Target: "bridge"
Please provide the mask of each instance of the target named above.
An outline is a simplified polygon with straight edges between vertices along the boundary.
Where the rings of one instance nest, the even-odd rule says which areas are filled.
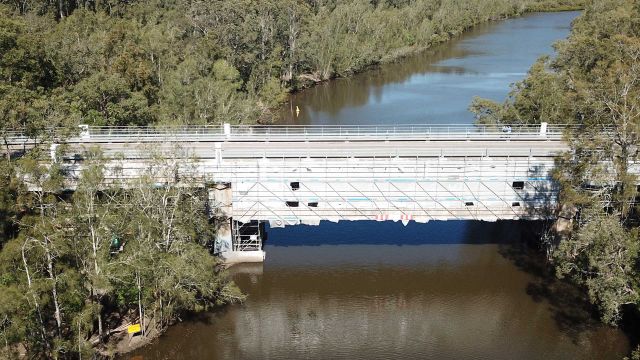
[[[221,224],[216,240],[216,250],[228,259],[261,261],[264,257],[262,242],[266,223],[273,227],[301,224],[318,225],[321,221],[370,220],[378,221],[425,222],[436,220],[467,220],[540,219],[552,217],[556,202],[557,190],[550,176],[555,156],[568,148],[563,139],[563,127],[542,125],[502,128],[467,125],[314,126],[213,126],[120,128],[82,126],[77,134],[65,140],[74,155],[62,159],[71,178],[77,178],[82,168],[82,153],[92,146],[99,146],[108,160],[108,175],[121,181],[139,176],[152,157],[151,150],[176,154],[175,147],[180,146],[179,157],[190,160],[192,165],[173,175],[196,177],[208,191],[212,214]],[[11,147],[26,147],[32,140],[17,132],[11,136]]]

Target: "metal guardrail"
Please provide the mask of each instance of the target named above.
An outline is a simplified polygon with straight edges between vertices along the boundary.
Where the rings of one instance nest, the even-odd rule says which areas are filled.
[[[76,135],[68,139],[69,142],[120,142],[139,141],[146,142],[169,141],[318,141],[360,140],[457,140],[461,139],[482,140],[518,139],[527,140],[543,139],[552,140],[560,140],[567,126],[561,125],[516,125],[508,127],[482,126],[463,124],[431,125],[294,125],[246,125],[174,126],[120,127],[98,127],[82,125]],[[21,132],[8,133],[11,143],[24,143],[31,140]],[[55,129],[49,133],[56,133]]]

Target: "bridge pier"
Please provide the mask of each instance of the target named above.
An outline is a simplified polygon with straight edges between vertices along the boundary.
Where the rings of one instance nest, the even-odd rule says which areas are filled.
[[[265,253],[262,249],[263,241],[265,237],[265,228],[263,222],[253,221],[246,223],[242,223],[233,219],[233,196],[231,183],[216,183],[208,185],[208,194],[210,210],[210,216],[213,220],[216,232],[215,236],[214,253],[222,257],[227,264],[237,263],[258,262],[263,262],[265,257]]]

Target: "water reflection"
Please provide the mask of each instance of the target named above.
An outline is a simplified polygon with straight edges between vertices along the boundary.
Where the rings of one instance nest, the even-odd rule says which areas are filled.
[[[412,76],[431,72],[453,75],[472,74],[474,73],[461,66],[444,66],[436,64],[447,59],[456,58],[462,58],[473,55],[470,51],[446,45],[442,45],[433,49],[429,49],[418,56],[412,56],[395,63],[385,65],[371,69],[365,73],[359,74],[351,78],[343,78],[323,83],[299,93],[292,94],[289,102],[282,109],[283,122],[290,123],[306,123],[306,112],[317,113],[326,113],[331,117],[338,117],[341,110],[345,108],[365,106],[370,103],[377,104],[382,103],[384,91],[388,93],[392,85],[401,85],[410,81]],[[473,32],[481,34],[490,31],[491,25],[481,25]],[[297,104],[302,111],[297,121],[291,117]]]
[[[496,23],[482,25],[453,41],[436,47],[421,54],[404,59],[398,63],[388,64],[348,79],[331,81],[292,95],[289,102],[281,110],[282,123],[321,124],[470,123],[473,119],[467,108],[473,96],[502,100],[507,94],[511,83],[521,80],[535,60],[543,54],[551,54],[554,41],[567,37],[570,21],[578,15],[577,11],[551,14],[537,14]],[[296,105],[302,110],[298,118],[294,117]]]
[[[138,352],[151,359],[168,359],[174,357],[220,359],[289,359],[294,358],[317,359],[333,358],[346,359],[429,358],[556,359],[579,358],[614,359],[622,357],[628,346],[627,339],[620,331],[600,325],[591,315],[591,310],[580,291],[562,284],[548,274],[543,259],[525,245],[527,238],[539,224],[500,222],[451,221],[403,226],[399,223],[351,222],[337,224],[323,223],[319,227],[298,226],[269,230],[266,263],[233,266],[234,279],[249,296],[245,305],[229,307],[194,322],[176,326],[156,345]]]
[[[170,328],[167,334],[150,346],[132,353],[147,359],[387,359],[392,358],[489,359],[620,359],[630,347],[623,332],[597,323],[582,291],[557,280],[537,251],[525,245],[540,223],[452,221],[415,224],[360,222],[322,223],[319,227],[299,226],[268,230],[266,263],[232,266],[233,278],[248,296],[246,304],[227,307]],[[502,100],[508,90],[508,84],[521,78],[538,55],[551,52],[551,43],[567,35],[569,23],[578,13],[539,14],[480,27],[457,41],[399,63],[387,65],[353,78],[330,82],[292,96],[292,103],[282,111],[285,119],[298,104],[302,111],[299,123],[327,124],[455,122],[472,121],[466,109],[473,94]]]

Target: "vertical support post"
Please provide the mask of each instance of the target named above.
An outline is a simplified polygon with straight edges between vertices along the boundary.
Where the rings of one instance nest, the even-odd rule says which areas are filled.
[[[231,236],[232,249],[221,253],[226,263],[236,263],[263,262],[265,258],[265,253],[262,249],[263,231],[261,228],[262,224],[260,221],[252,221],[248,223],[243,223],[232,219],[231,222],[232,229]]]
[[[547,132],[548,124],[547,122],[542,122],[540,128],[540,136],[547,136]]]
[[[221,143],[218,142],[214,144],[215,152],[216,163],[219,169],[222,164],[222,148]]]
[[[214,248],[214,253],[221,254],[232,250],[233,246],[232,237],[233,239],[232,200],[232,191],[230,183],[215,183],[208,191],[210,217],[216,221],[216,228]]]
[[[88,140],[90,137],[89,125],[83,124],[77,126],[80,128],[80,138],[83,140]]]
[[[56,163],[56,154],[59,144],[55,143],[52,143],[50,146],[50,155],[51,161],[52,163]]]

